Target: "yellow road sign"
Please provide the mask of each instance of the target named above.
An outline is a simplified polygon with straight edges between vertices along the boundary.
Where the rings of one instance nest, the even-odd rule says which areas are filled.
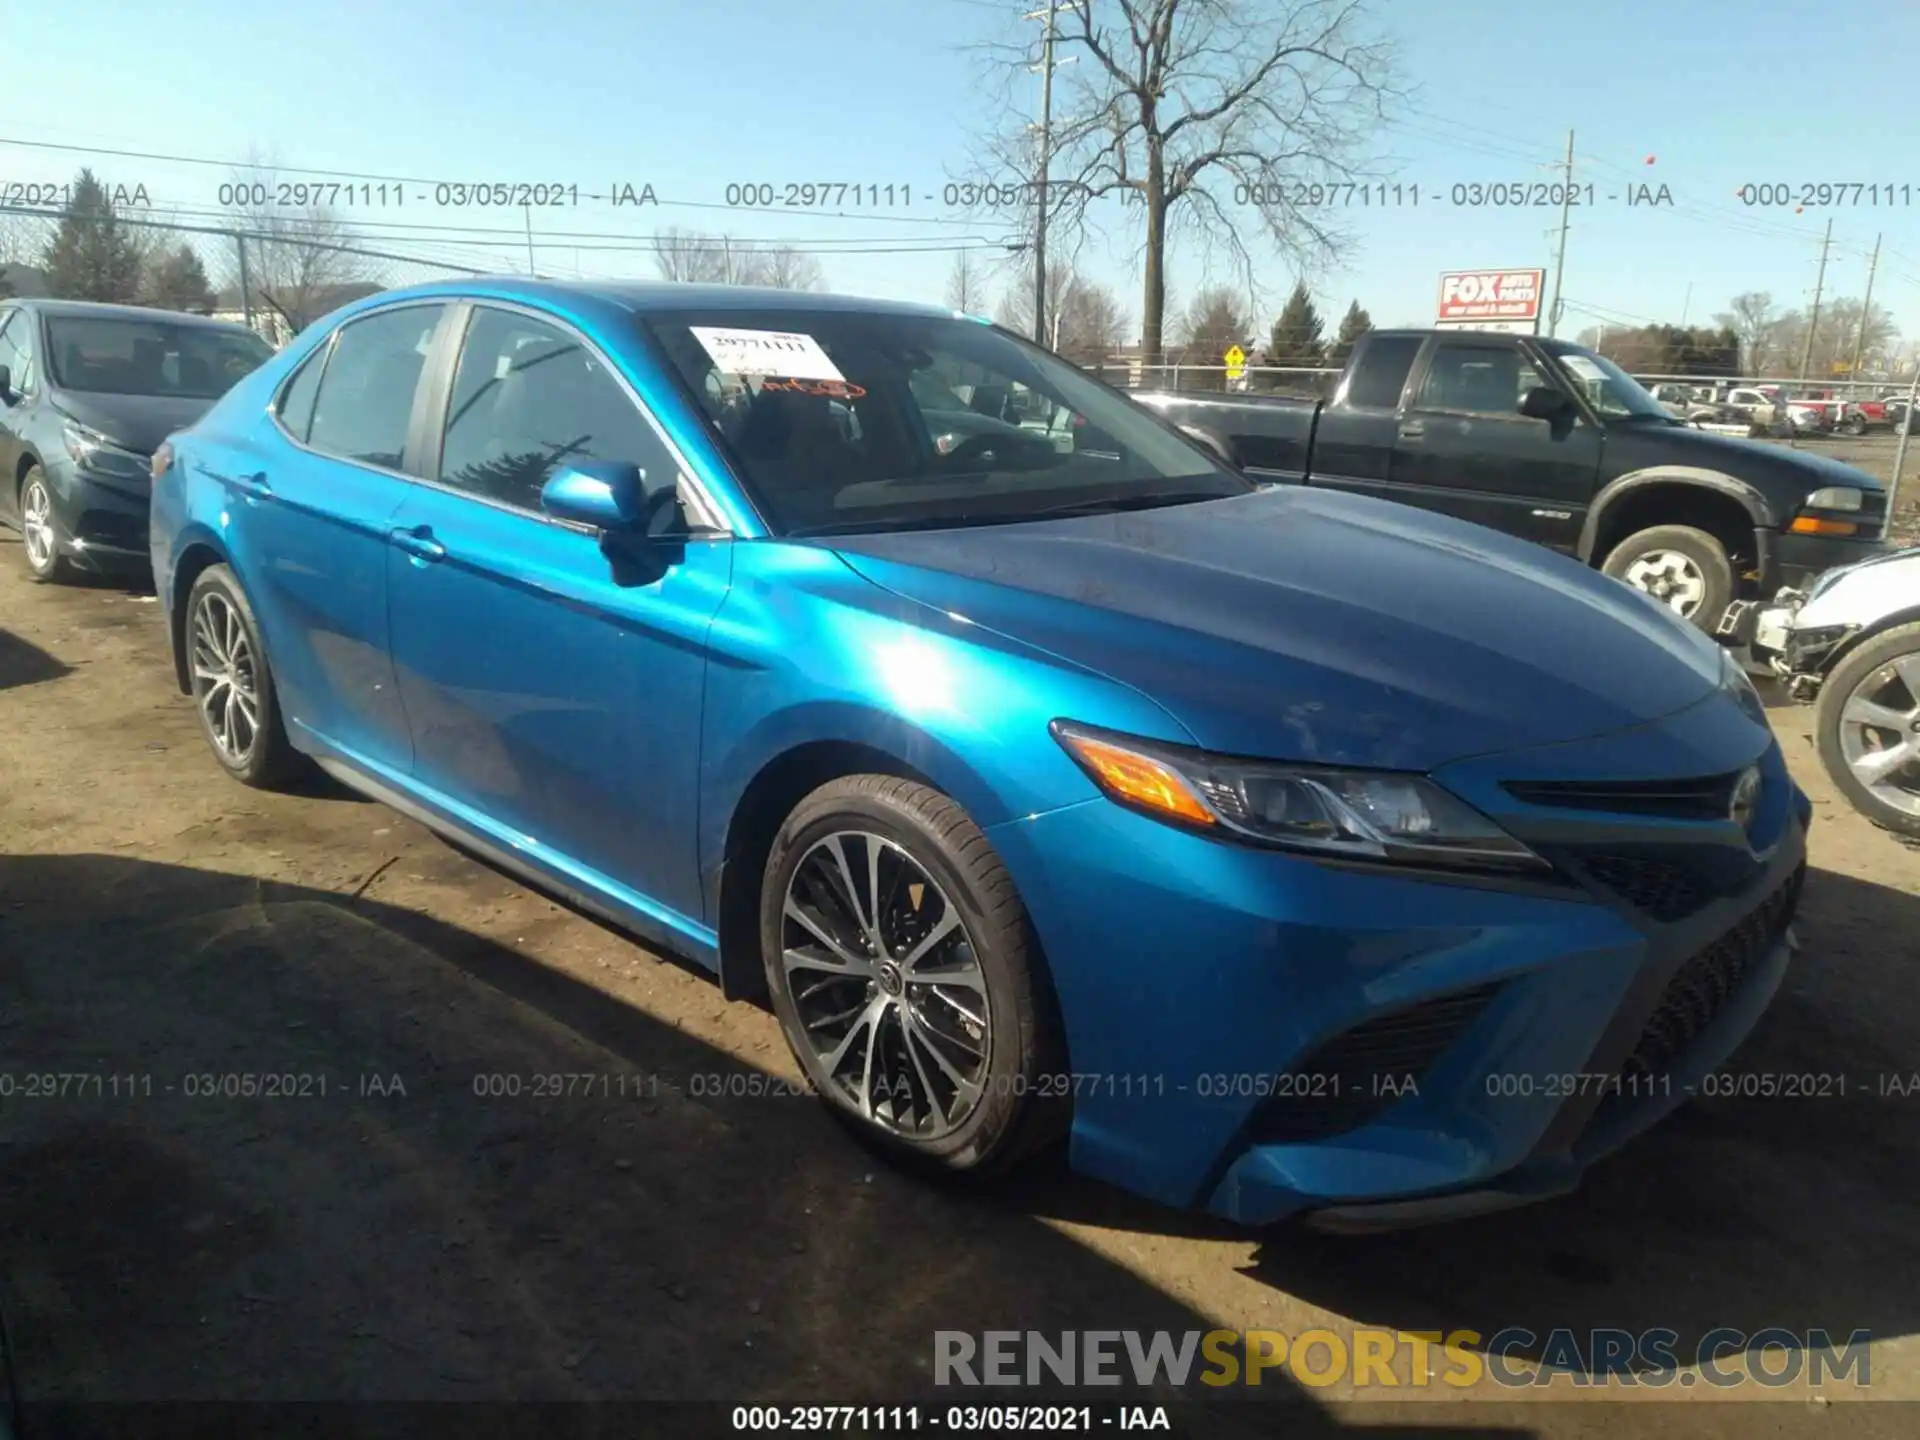
[[[1242,348],[1236,344],[1228,349],[1224,355],[1227,378],[1236,380],[1245,377],[1246,355]]]

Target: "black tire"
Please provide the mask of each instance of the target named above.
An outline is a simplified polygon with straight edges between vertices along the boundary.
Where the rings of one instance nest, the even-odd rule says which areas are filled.
[[[1855,414],[1847,417],[1841,427],[1848,436],[1856,436],[1865,435],[1867,428],[1867,421],[1863,415]]]
[[[183,643],[186,648],[193,699],[203,734],[216,760],[236,779],[257,789],[281,789],[305,770],[304,758],[290,745],[277,701],[277,694],[260,629],[243,590],[227,565],[215,564],[201,572],[188,593],[183,620]],[[248,727],[247,744],[228,747],[210,716],[209,694],[219,682],[205,678],[203,662],[222,658],[216,650],[203,651],[199,628],[202,616],[223,637],[239,632],[246,646],[244,658],[234,649],[234,664],[222,668],[242,680],[242,695],[251,698],[254,720]],[[236,741],[240,738],[239,721],[234,719]],[[217,703],[211,708],[227,710]]]
[[[1815,720],[1815,745],[1829,777],[1850,803],[1873,823],[1901,835],[1920,838],[1920,809],[1905,811],[1869,787],[1852,769],[1846,754],[1848,704],[1863,686],[1882,695],[1892,694],[1891,710],[1913,709],[1906,717],[1905,742],[1920,748],[1920,699],[1920,681],[1902,680],[1890,669],[1896,661],[1911,656],[1920,667],[1920,621],[1895,627],[1864,642],[1845,656],[1824,680]],[[1915,765],[1902,777],[1901,789],[1911,789],[1920,808],[1920,764]],[[1876,737],[1884,743],[1889,736],[1884,731]],[[1886,671],[1877,682],[1875,673]]]
[[[791,1050],[831,1113],[865,1144],[896,1165],[945,1179],[984,1179],[1003,1174],[1056,1142],[1066,1130],[1069,1087],[1049,1084],[1060,1051],[1051,993],[1027,913],[1007,871],[984,834],[952,799],[926,785],[896,777],[868,773],[838,779],[813,791],[791,812],[774,838],[763,878],[760,911],[761,946],[770,994]],[[892,882],[876,867],[883,929],[905,934],[898,944],[883,935],[890,961],[912,946],[927,887],[913,897],[913,914],[899,908],[917,882],[900,883],[918,867],[958,915],[959,940],[927,953],[971,956],[985,987],[985,1055],[976,1072],[979,1094],[946,1134],[909,1136],[880,1116],[900,1095],[908,1122],[936,1111],[913,1102],[910,1060],[918,1060],[921,1082],[938,1073],[927,1040],[914,1053],[900,1012],[911,1007],[922,1025],[945,986],[915,985],[895,968],[893,990],[882,992],[882,979],[856,975],[831,976],[797,987],[782,958],[789,934],[824,956],[831,954],[785,916],[788,891],[803,863],[826,865],[838,834],[852,873],[864,870],[866,836],[879,838],[880,866],[892,866]],[[873,1054],[864,1107],[835,1076],[845,1072],[846,1060],[829,1073],[810,1039],[824,1027],[818,1012],[849,1004],[863,1013],[819,1040]],[[845,886],[822,898],[811,869],[796,892],[844,906]],[[949,1046],[941,1053],[965,1066],[964,1052]],[[831,923],[827,905],[815,903],[810,913]],[[803,1003],[815,1018],[812,1032],[801,1015]],[[950,1019],[944,1033],[963,1034]]]
[[[29,464],[21,478],[17,497],[17,513],[21,519],[22,548],[29,581],[40,584],[60,583],[70,580],[75,573],[71,562],[61,551],[63,540],[57,516],[51,508],[51,488],[38,464]],[[28,531],[28,510],[36,493],[47,498],[46,522],[49,533],[43,558],[36,558],[36,546]]]
[[[1730,557],[1721,542],[1709,533],[1687,525],[1666,525],[1647,528],[1627,537],[1606,556],[1602,572],[1662,599],[1668,599],[1653,585],[1642,581],[1665,574],[1665,583],[1676,584],[1676,597],[1697,580],[1702,588],[1688,611],[1669,598],[1674,610],[1710,636],[1734,595],[1734,577]],[[1679,571],[1677,566],[1636,575],[1636,566],[1645,561],[1657,566],[1661,555],[1678,555],[1690,562],[1691,570]]]

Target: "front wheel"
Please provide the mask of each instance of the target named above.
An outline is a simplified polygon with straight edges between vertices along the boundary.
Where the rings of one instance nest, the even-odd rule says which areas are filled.
[[[1856,414],[1848,417],[1845,421],[1842,428],[1847,435],[1857,437],[1866,433],[1867,428],[1867,422],[1864,416]]]
[[[888,1159],[950,1177],[1000,1174],[1059,1137],[1064,1127],[1065,1095],[1051,1064],[1057,1049],[1044,971],[1024,906],[989,840],[954,801],[925,785],[880,774],[834,780],[806,797],[787,818],[773,842],[763,880],[760,925],[767,980],[788,1044],[833,1115]]]
[[[1920,837],[1920,623],[1910,623],[1878,635],[1848,654],[1823,682],[1816,721],[1816,745],[1829,776],[1854,807],[1878,825],[1904,835]]]
[[[1722,543],[1709,533],[1690,526],[1668,525],[1651,527],[1627,537],[1607,555],[1602,571],[1648,594],[1711,635],[1733,597],[1734,581],[1731,559]]]
[[[62,538],[58,519],[53,506],[51,489],[43,471],[36,465],[30,465],[22,480],[18,498],[24,554],[30,579],[36,583],[53,583],[71,577],[71,563],[61,554]]]
[[[187,599],[184,625],[192,693],[204,735],[218,762],[236,779],[255,788],[278,788],[298,772],[301,759],[287,738],[278,705],[277,693],[257,623],[245,594],[227,565],[212,565],[197,577]]]

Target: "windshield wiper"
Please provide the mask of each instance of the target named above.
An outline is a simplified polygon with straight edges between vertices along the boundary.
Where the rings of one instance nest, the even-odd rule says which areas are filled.
[[[1080,500],[1023,512],[1014,518],[1021,520],[1125,512],[1230,498],[1232,492],[1202,491],[1161,491],[1142,494],[1111,496]]]

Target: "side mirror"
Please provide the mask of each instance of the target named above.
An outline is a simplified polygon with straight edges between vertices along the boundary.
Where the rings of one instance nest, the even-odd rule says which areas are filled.
[[[14,397],[10,367],[0,364],[0,400],[10,404]]]
[[[633,464],[621,462],[583,461],[561,466],[541,489],[542,510],[557,518],[583,524],[612,533],[644,531],[652,510],[646,494],[644,472]]]
[[[1521,400],[1518,408],[1520,414],[1527,417],[1551,421],[1570,411],[1572,403],[1563,392],[1551,386],[1537,386],[1530,389]]]

